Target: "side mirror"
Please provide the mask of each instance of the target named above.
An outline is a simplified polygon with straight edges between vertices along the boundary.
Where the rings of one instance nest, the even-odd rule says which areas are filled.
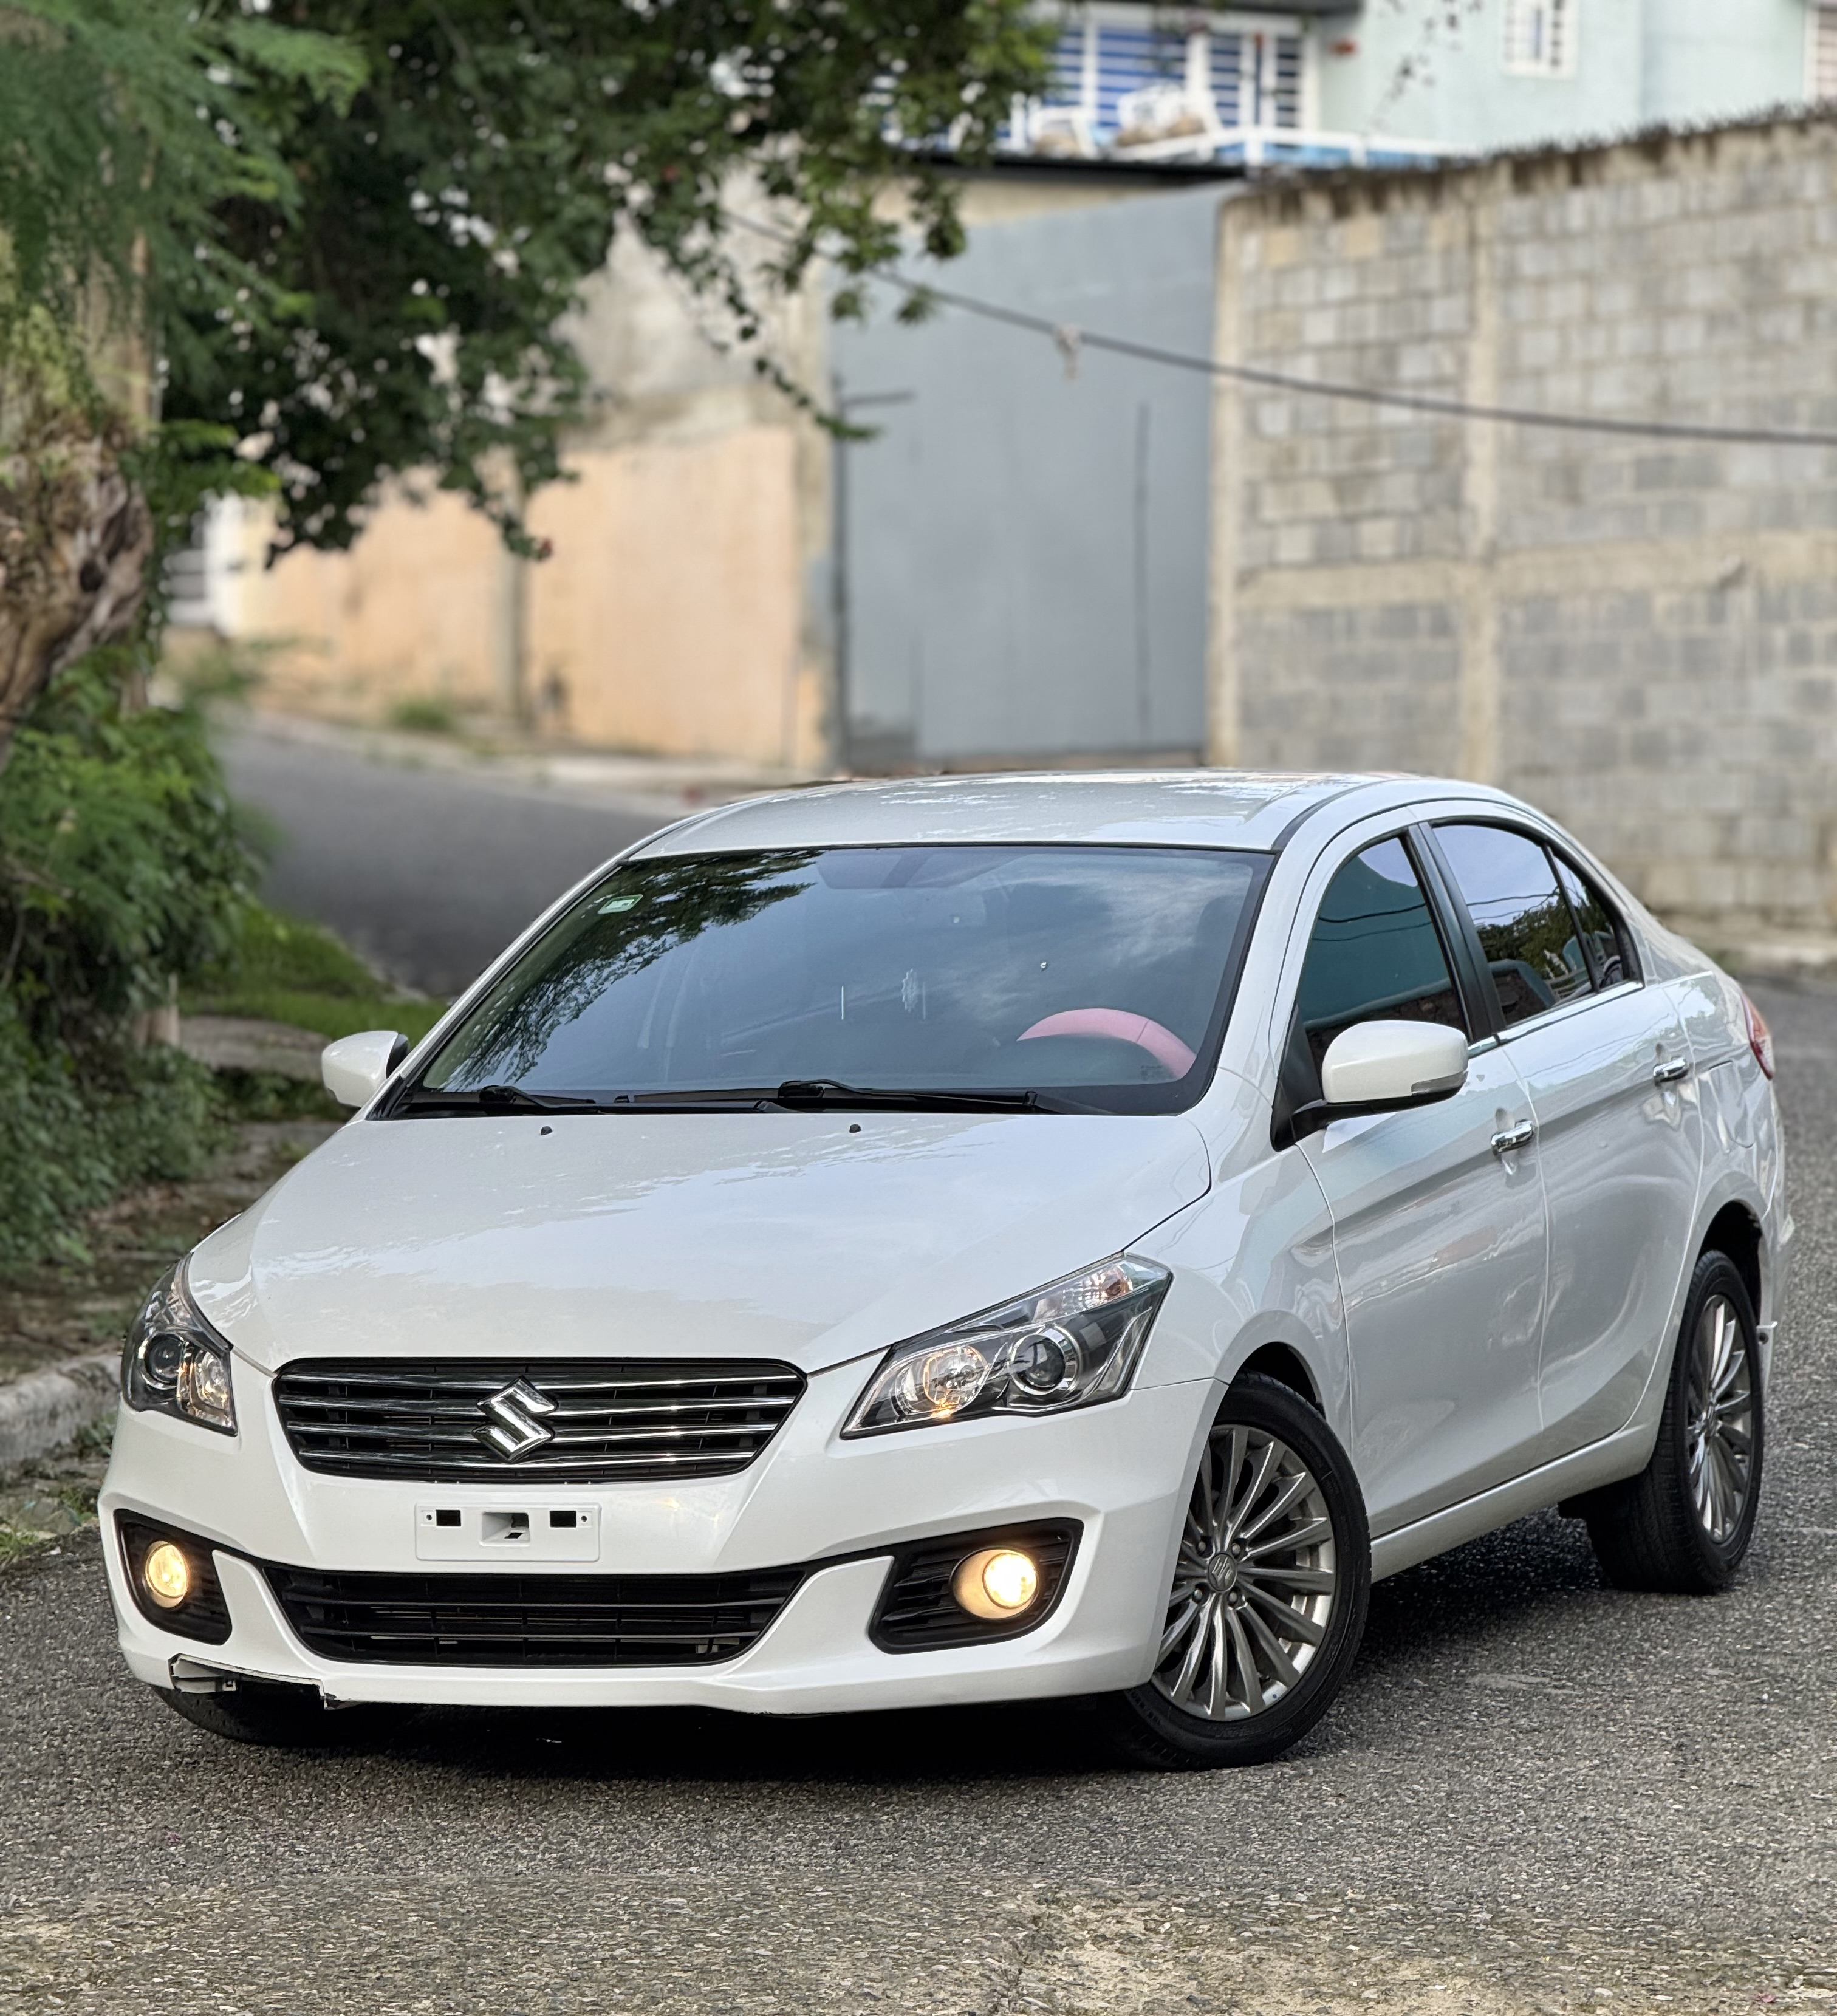
[[[1468,1040],[1463,1031],[1439,1024],[1413,1021],[1375,1021],[1354,1024],[1332,1040],[1320,1068],[1324,1102],[1329,1118],[1344,1113],[1380,1111],[1424,1103],[1452,1095],[1464,1084],[1468,1071]]]
[[[326,1089],[342,1104],[357,1108],[369,1103],[408,1054],[409,1046],[406,1036],[393,1031],[369,1031],[348,1035],[326,1045],[321,1055],[322,1078]]]

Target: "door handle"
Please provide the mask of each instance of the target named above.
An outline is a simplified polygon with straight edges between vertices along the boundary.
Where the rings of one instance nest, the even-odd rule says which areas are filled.
[[[1691,1067],[1688,1058],[1680,1057],[1659,1063],[1652,1071],[1651,1078],[1655,1085],[1661,1086],[1680,1082],[1689,1076]]]
[[[1527,1146],[1534,1139],[1537,1130],[1533,1120],[1526,1119],[1493,1135],[1491,1143],[1492,1150],[1496,1154],[1503,1156]]]

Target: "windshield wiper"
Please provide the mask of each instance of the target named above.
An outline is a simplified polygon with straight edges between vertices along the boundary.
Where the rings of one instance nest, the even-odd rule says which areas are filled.
[[[1100,1110],[1033,1089],[999,1090],[862,1087],[827,1078],[785,1080],[772,1096],[778,1104],[794,1108],[888,1108],[915,1111],[980,1111],[1094,1113]]]
[[[596,1110],[600,1103],[591,1096],[531,1093],[513,1085],[493,1084],[473,1089],[456,1091],[418,1085],[394,1103],[394,1112],[439,1111],[448,1113],[484,1112],[536,1112]]]

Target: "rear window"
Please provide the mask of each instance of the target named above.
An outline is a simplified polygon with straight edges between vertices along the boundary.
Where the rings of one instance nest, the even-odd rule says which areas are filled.
[[[1193,1102],[1210,1075],[1269,857],[1230,851],[1084,846],[956,846],[792,851],[642,860],[621,866],[562,916],[488,991],[423,1071],[420,1088],[461,1095],[489,1086],[607,1101],[624,1095],[768,1092],[789,1081],[831,1080],[862,1088],[929,1091],[1061,1090],[1108,1111],[1171,1111]]]

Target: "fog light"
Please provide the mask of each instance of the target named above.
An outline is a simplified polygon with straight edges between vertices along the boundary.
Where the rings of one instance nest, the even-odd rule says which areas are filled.
[[[183,1551],[170,1540],[156,1541],[146,1551],[142,1564],[142,1583],[152,1600],[163,1609],[175,1609],[183,1604],[190,1593],[191,1571]]]
[[[972,1615],[987,1621],[1001,1621],[1017,1615],[1033,1603],[1039,1586],[1036,1565],[1028,1555],[1014,1550],[998,1548],[980,1550],[961,1561],[953,1576],[952,1591],[957,1603]]]

